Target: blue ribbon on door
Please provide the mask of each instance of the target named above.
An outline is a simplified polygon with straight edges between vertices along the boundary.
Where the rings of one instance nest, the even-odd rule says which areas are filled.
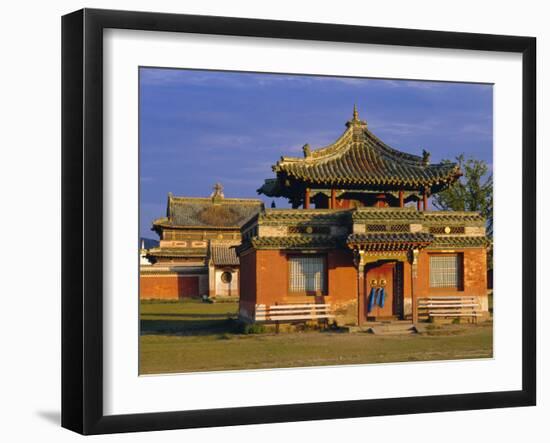
[[[375,304],[382,308],[384,307],[386,295],[384,287],[376,288],[372,287],[368,299],[367,312],[371,312]]]
[[[380,289],[379,287],[378,304],[382,309],[384,307],[386,295],[385,292],[385,290],[382,286]]]
[[[377,293],[377,292],[376,288],[372,287],[370,292],[368,302],[367,308],[367,312],[371,312],[371,311],[373,308],[376,301],[375,300]]]

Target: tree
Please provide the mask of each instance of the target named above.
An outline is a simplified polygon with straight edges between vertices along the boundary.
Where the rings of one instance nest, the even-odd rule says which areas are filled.
[[[444,210],[465,211],[473,211],[481,213],[487,220],[487,235],[492,238],[493,224],[493,194],[492,175],[486,162],[472,158],[465,159],[464,153],[456,157],[456,161],[459,165],[464,175],[448,188],[434,195],[432,201],[433,205],[438,209]],[[451,163],[451,160],[443,160],[443,163]]]

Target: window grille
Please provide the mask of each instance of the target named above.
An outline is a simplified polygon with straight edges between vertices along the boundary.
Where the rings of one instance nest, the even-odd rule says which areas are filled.
[[[290,292],[324,292],[326,283],[325,268],[325,262],[324,257],[318,256],[295,256],[289,258],[290,267],[289,278],[289,286]]]
[[[323,234],[330,235],[330,226],[291,226],[287,228],[289,234]]]
[[[399,224],[397,225],[391,225],[390,227],[390,231],[395,232],[409,232],[410,230],[410,226],[407,224]]]
[[[459,288],[461,285],[461,277],[462,271],[461,267],[462,263],[459,255],[444,255],[440,256],[436,255],[432,255],[430,258],[430,287],[435,288]]]
[[[367,231],[372,232],[382,232],[387,230],[387,226],[382,224],[367,224],[366,227]]]
[[[430,233],[435,234],[464,234],[465,232],[465,228],[461,226],[453,226],[449,227],[441,226],[437,226],[435,227],[430,227]]]

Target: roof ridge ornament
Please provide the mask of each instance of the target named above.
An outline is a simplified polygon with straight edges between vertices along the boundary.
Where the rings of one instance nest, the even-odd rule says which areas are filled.
[[[218,182],[214,185],[212,194],[209,196],[211,197],[213,202],[216,202],[224,198],[223,188],[222,184]]]
[[[424,166],[428,166],[430,163],[430,156],[431,156],[430,152],[424,149],[422,151],[422,161]]]
[[[360,120],[356,104],[354,104],[352,119],[346,123],[347,128],[348,127],[352,126],[365,127],[367,126],[367,122],[363,120]]]

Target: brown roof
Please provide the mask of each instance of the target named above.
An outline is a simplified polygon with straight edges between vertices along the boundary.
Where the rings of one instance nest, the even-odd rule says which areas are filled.
[[[147,250],[147,256],[152,257],[169,257],[173,258],[194,257],[200,258],[201,257],[206,257],[207,253],[207,248],[177,248],[158,247]]]
[[[449,163],[429,164],[429,154],[425,150],[422,157],[399,151],[389,146],[376,137],[367,127],[366,122],[360,120],[355,109],[353,119],[347,123],[347,129],[337,141],[326,147],[311,151],[308,145],[304,146],[304,158],[283,157],[272,167],[279,180],[268,179],[258,192],[271,196],[284,196],[284,183],[290,179],[310,186],[327,187],[371,189],[382,190],[387,189],[418,190],[428,186],[432,193],[441,190],[456,180],[462,174],[457,164]]]
[[[225,228],[240,229],[241,226],[263,209],[263,201],[256,199],[226,198],[220,193],[207,198],[187,197],[176,197],[169,193],[167,205],[167,216],[154,221],[152,226],[173,227],[210,228]]]
[[[212,262],[214,265],[229,266],[233,266],[241,264],[237,255],[235,245],[211,245],[211,254]]]

